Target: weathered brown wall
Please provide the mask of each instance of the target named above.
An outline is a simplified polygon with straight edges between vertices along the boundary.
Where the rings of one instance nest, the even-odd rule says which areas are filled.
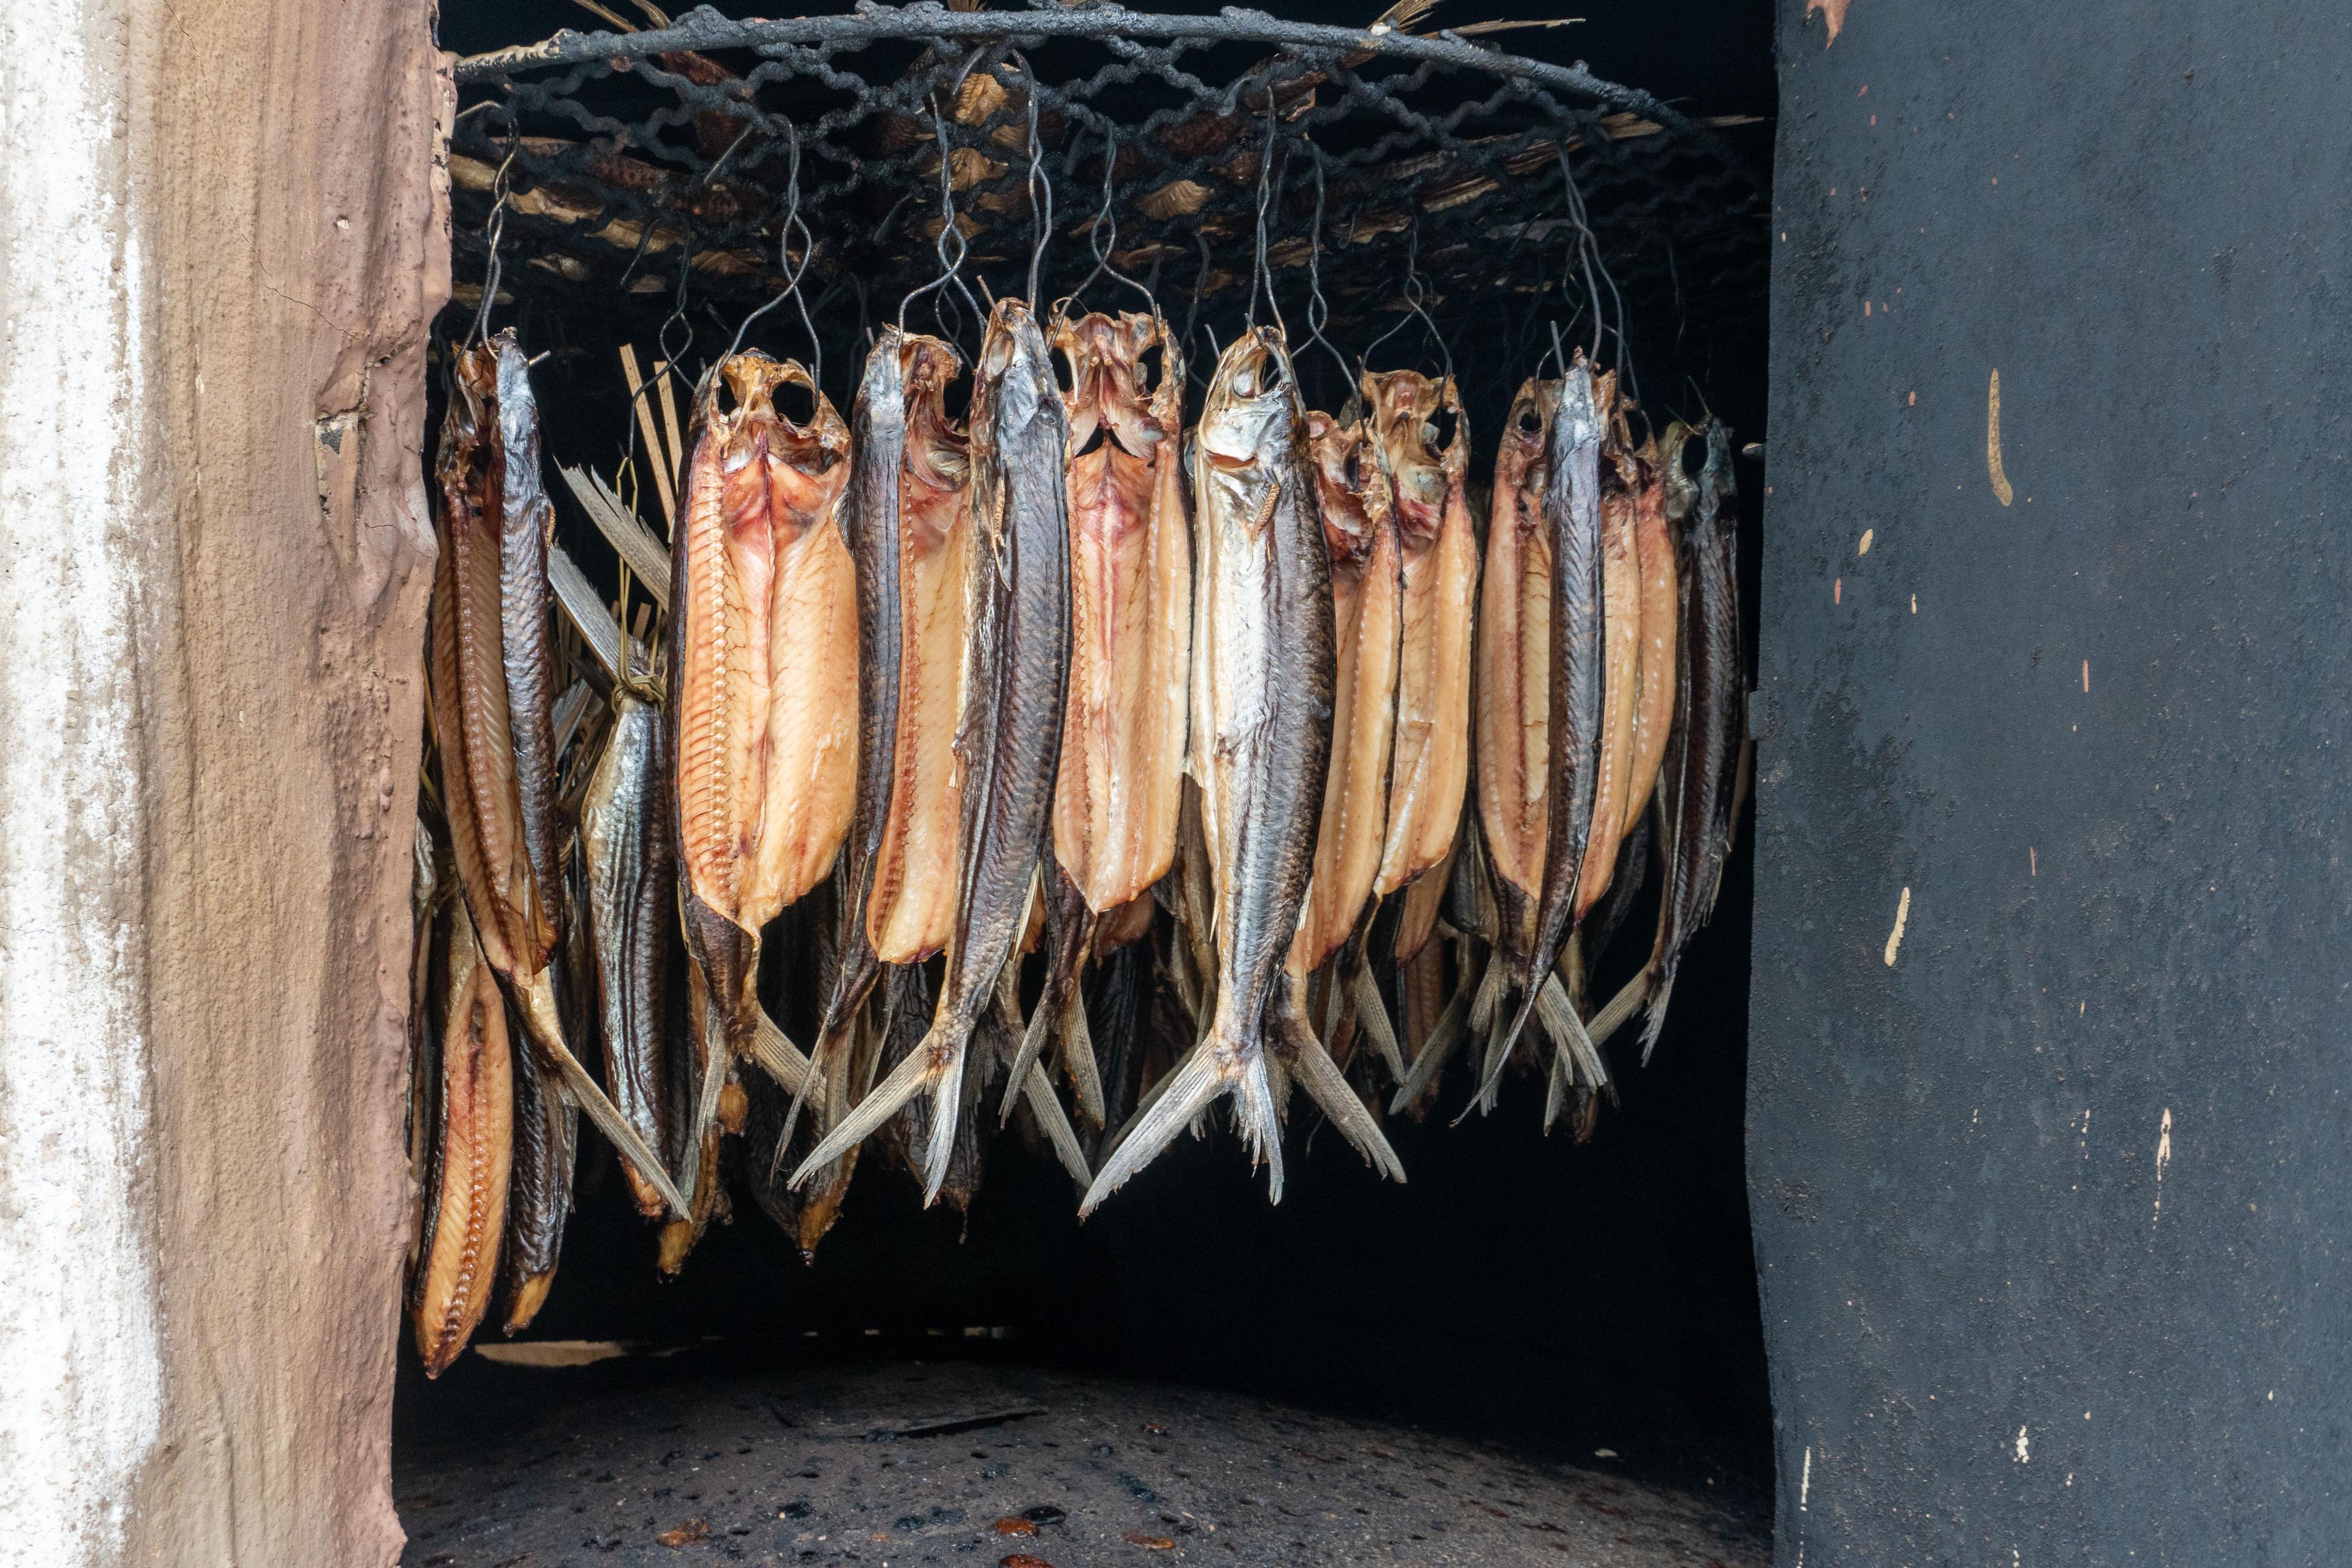
[[[0,1457],[12,1462],[11,1562],[268,1565],[389,1564],[402,1540],[388,1495],[388,1423],[409,1187],[401,1142],[410,847],[430,537],[419,470],[425,325],[446,295],[446,249],[434,192],[439,87],[427,0],[26,0],[0,27],[17,63],[0,76],[10,233],[0,237],[6,524],[0,552],[11,600],[38,596],[23,625],[53,623],[53,658],[0,709],[0,745],[57,751],[50,783],[79,797],[56,823],[33,818],[36,780],[16,778],[0,808],[8,884],[0,916],[11,975],[0,1011],[0,1134],[41,1173],[0,1176],[0,1227],[15,1244],[42,1231],[69,1258],[35,1306],[66,1322],[97,1312],[102,1333],[20,1324],[0,1392]],[[80,986],[106,1016],[41,1004]],[[14,1269],[47,1270],[45,1256],[11,1245]]]

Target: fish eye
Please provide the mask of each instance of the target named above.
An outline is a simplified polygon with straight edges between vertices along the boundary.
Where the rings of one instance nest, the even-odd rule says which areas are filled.
[[[1525,435],[1533,436],[1540,433],[1541,424],[1539,417],[1533,409],[1522,410],[1518,422],[1518,429]]]
[[[1254,371],[1244,370],[1237,374],[1234,384],[1236,394],[1244,397],[1255,396],[1257,389],[1256,379]]]

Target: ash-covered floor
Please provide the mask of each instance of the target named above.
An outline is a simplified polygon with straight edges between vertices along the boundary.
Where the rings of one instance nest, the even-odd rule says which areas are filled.
[[[1423,1431],[1310,1414],[1241,1395],[1003,1364],[902,1362],[752,1372],[694,1368],[692,1356],[657,1381],[646,1368],[491,1365],[470,1356],[450,1376],[481,1381],[480,1402],[436,1401],[442,1416],[402,1434],[394,1482],[412,1568],[550,1568],[572,1563],[975,1564],[1050,1568],[1185,1562],[1207,1564],[1584,1564],[1593,1568],[1740,1568],[1769,1563],[1769,1518],[1759,1501],[1700,1481],[1696,1490],[1613,1473],[1612,1458],[1570,1466]]]

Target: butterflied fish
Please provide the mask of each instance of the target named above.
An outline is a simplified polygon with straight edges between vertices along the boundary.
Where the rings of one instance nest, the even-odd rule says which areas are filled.
[[[932,1096],[930,1139],[925,1160],[928,1202],[947,1180],[963,1096],[967,1047],[1022,934],[1047,838],[1066,695],[1069,647],[1069,551],[1064,473],[1067,423],[1044,339],[1024,303],[1006,298],[993,308],[977,368],[971,407],[971,551],[964,578],[970,616],[954,752],[963,779],[954,858],[955,909],[943,983],[930,1028],[920,1047],[825,1137],[793,1175],[795,1185],[921,1092]]]
[[[1678,421],[1669,426],[1663,441],[1647,443],[1639,458],[1649,479],[1638,495],[1634,521],[1635,542],[1640,582],[1640,638],[1633,748],[1621,833],[1629,837],[1648,808],[1673,729],[1676,688],[1679,585],[1674,542],[1666,517],[1670,476],[1686,484],[1679,466],[1691,431]]]
[[[1650,479],[1630,441],[1626,405],[1622,401],[1611,411],[1602,449],[1601,486],[1603,668],[1600,748],[1595,776],[1593,819],[1575,900],[1574,919],[1580,921],[1610,885],[1622,841],[1633,769],[1643,597],[1636,538],[1642,498],[1650,489]]]
[[[1085,1114],[1099,1121],[1103,1105],[1076,973],[1091,949],[1091,919],[1129,902],[1166,874],[1174,856],[1188,708],[1192,577],[1191,544],[1180,470],[1184,363],[1174,336],[1158,316],[1130,313],[1056,320],[1052,339],[1070,368],[1068,481],[1071,575],[1071,670],[1054,808],[1054,858],[1084,903],[1045,900],[1061,920],[1041,1001],[1033,1014],[1005,1094],[1003,1114],[1009,1117],[1045,1039],[1058,1037]],[[1147,384],[1146,355],[1158,350],[1157,384]]]
[[[1542,507],[1549,473],[1549,433],[1560,395],[1560,383],[1530,379],[1521,384],[1500,437],[1491,498],[1476,657],[1476,785],[1487,875],[1497,914],[1494,962],[1503,966],[1502,982],[1515,994],[1528,984],[1549,828],[1549,785],[1552,767],[1549,734],[1551,538]]]
[[[905,454],[899,472],[895,536],[900,637],[891,794],[866,906],[867,937],[882,963],[913,963],[944,948],[955,916],[956,879],[940,873],[952,863],[961,813],[961,780],[953,751],[970,618],[965,579],[971,545],[970,438],[946,415],[944,396],[961,364],[953,348],[936,339],[912,336],[902,342]]]
[[[1544,1004],[1546,1023],[1560,1049],[1574,1053],[1580,1076],[1596,1087],[1606,1079],[1597,1056],[1551,972],[1573,923],[1575,896],[1591,833],[1601,748],[1603,667],[1600,456],[1612,390],[1580,356],[1567,372],[1547,436],[1548,470],[1542,499],[1543,521],[1550,543],[1548,723],[1550,765],[1542,877],[1523,993],[1506,1026],[1496,1007],[1478,1102],[1491,1107],[1493,1089],[1529,1017]]]
[[[458,356],[436,469],[441,544],[431,620],[430,683],[446,811],[460,886],[484,956],[515,1001],[540,1068],[561,1075],[562,1090],[629,1159],[651,1161],[644,1143],[564,1043],[551,962],[558,936],[550,904],[562,897],[554,816],[555,760],[544,654],[550,592],[545,574],[545,501],[516,471],[538,464],[535,435],[510,453],[500,427],[536,428],[525,388],[515,387],[520,360],[502,333],[500,342],[467,349]],[[665,1202],[683,1213],[685,1201],[665,1176],[658,1182]],[[510,527],[505,512],[511,495],[521,512]]]
[[[604,1041],[606,1079],[614,1102],[651,1150],[662,1149],[670,1119],[662,1033],[669,956],[667,912],[676,896],[667,761],[660,712],[646,688],[642,651],[633,639],[625,645],[631,667],[614,695],[612,731],[587,787],[580,816],[580,844],[587,872],[586,915],[593,940],[597,992]],[[658,1191],[626,1160],[622,1167],[638,1207],[647,1217],[658,1217],[664,1209]]]
[[[511,1154],[514,1079],[503,996],[478,942],[463,901],[454,904],[447,946],[446,1011],[440,1023],[438,1117],[431,1142],[425,1237],[413,1289],[412,1320],[416,1345],[428,1377],[436,1377],[460,1354],[488,1305],[504,1227]]]
[[[1271,1196],[1280,1198],[1282,1170],[1274,1060],[1310,1091],[1345,1133],[1391,1175],[1402,1175],[1378,1129],[1307,1028],[1285,968],[1304,901],[1330,752],[1335,652],[1328,556],[1317,510],[1296,377],[1280,331],[1259,326],[1235,339],[1219,358],[1195,440],[1193,491],[1198,521],[1192,768],[1201,787],[1202,828],[1213,874],[1217,987],[1211,1026],[1181,1067],[1157,1088],[1110,1153],[1080,1207],[1089,1213],[1223,1093],[1234,1095],[1237,1124],[1253,1158],[1269,1164]]]
[[[738,1054],[751,1055],[759,1015],[752,991],[763,924],[828,869],[845,827],[855,782],[846,746],[855,714],[854,574],[833,513],[846,471],[847,430],[820,394],[808,426],[786,419],[773,405],[779,387],[811,384],[803,368],[752,352],[732,355],[708,379],[698,403],[694,447],[674,547],[667,713],[675,773],[681,915],[700,1001],[699,1084],[687,1162],[698,1188],[716,1182],[714,1129],[728,1070]],[[779,607],[823,617],[811,633],[777,621]],[[803,687],[826,694],[822,707],[811,707]],[[779,653],[785,655],[784,687],[777,686]],[[697,1215],[710,1208],[698,1189]]]
[[[1402,597],[1397,706],[1385,843],[1375,891],[1385,898],[1439,864],[1453,845],[1469,773],[1472,620],[1480,566],[1465,491],[1471,435],[1453,380],[1436,384],[1415,372],[1366,373],[1362,390],[1382,462],[1392,489],[1402,552]],[[1453,433],[1441,451],[1436,446],[1441,415],[1450,419]]]
[[[1302,977],[1327,963],[1355,932],[1380,868],[1387,821],[1391,744],[1395,721],[1402,589],[1397,531],[1390,490],[1370,433],[1360,425],[1343,426],[1325,414],[1309,413],[1307,428],[1318,513],[1329,560],[1336,647],[1331,763],[1324,787],[1310,883],[1288,963],[1292,973]]]

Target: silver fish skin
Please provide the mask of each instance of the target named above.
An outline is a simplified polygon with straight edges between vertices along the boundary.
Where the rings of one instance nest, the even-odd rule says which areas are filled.
[[[1066,481],[1066,416],[1044,337],[1025,303],[1004,298],[993,307],[976,369],[971,408],[971,545],[965,581],[970,623],[954,752],[963,777],[956,854],[957,907],[932,1025],[919,1047],[818,1143],[793,1177],[795,1185],[863,1138],[919,1092],[931,1094],[925,1204],[936,1201],[953,1160],[970,1037],[1019,941],[1048,837],[1064,720],[1070,648],[1070,593]]]
[[[1222,1094],[1233,1093],[1244,1145],[1269,1167],[1269,1194],[1278,1202],[1283,1182],[1275,1067],[1308,1089],[1361,1147],[1361,1135],[1328,1097],[1333,1086],[1376,1142],[1384,1170],[1395,1160],[1307,1026],[1284,974],[1310,873],[1329,759],[1336,671],[1335,626],[1328,552],[1309,468],[1305,411],[1281,331],[1260,326],[1234,340],[1220,357],[1196,434],[1192,467],[1197,535],[1192,766],[1199,784],[1213,881],[1217,996],[1206,1033],[1122,1135],[1080,1205],[1083,1216],[1135,1173]]]
[[[501,631],[517,784],[520,800],[526,854],[560,943],[566,918],[560,864],[563,828],[558,806],[559,770],[552,720],[555,687],[549,612],[551,599],[547,566],[554,514],[541,475],[540,422],[525,355],[510,328],[491,339],[497,367],[496,406],[503,460],[498,480],[501,508],[499,595]]]
[[[660,710],[625,682],[614,694],[613,729],[583,797],[580,817],[580,843],[588,885],[584,911],[593,942],[608,1089],[617,1109],[652,1151],[663,1148],[669,1117],[662,1042],[668,905],[675,897],[673,847],[667,818],[667,762]],[[656,1218],[664,1211],[659,1194],[625,1160],[624,1169],[642,1213]],[[631,679],[642,680],[642,655],[633,639],[627,646]]]
[[[802,1079],[778,1142],[779,1152],[789,1143],[812,1087],[823,1081],[831,1057],[847,1047],[857,1014],[881,971],[867,928],[866,906],[892,801],[902,659],[899,531],[899,489],[907,432],[902,335],[895,325],[886,325],[868,354],[851,412],[851,470],[837,511],[855,565],[860,647],[857,781],[853,819],[845,845],[845,893],[837,964],[810,1059],[816,1069]]]
[[[1571,928],[1574,899],[1591,832],[1600,754],[1603,670],[1600,458],[1605,416],[1592,368],[1579,356],[1562,381],[1549,436],[1548,470],[1542,505],[1551,544],[1549,730],[1552,755],[1545,862],[1526,987],[1510,1022],[1490,1056],[1479,1099],[1487,1104],[1513,1047],[1538,1007]],[[1571,1009],[1563,1022],[1580,1033]],[[1597,1061],[1588,1041],[1582,1054]]]
[[[1745,697],[1736,553],[1738,516],[1729,430],[1711,417],[1705,427],[1706,456],[1685,535],[1685,594],[1678,674],[1678,752],[1668,755],[1678,775],[1667,802],[1675,816],[1658,936],[1649,969],[1652,977],[1642,1058],[1646,1062],[1663,1026],[1680,959],[1690,938],[1711,915],[1732,833]]]

